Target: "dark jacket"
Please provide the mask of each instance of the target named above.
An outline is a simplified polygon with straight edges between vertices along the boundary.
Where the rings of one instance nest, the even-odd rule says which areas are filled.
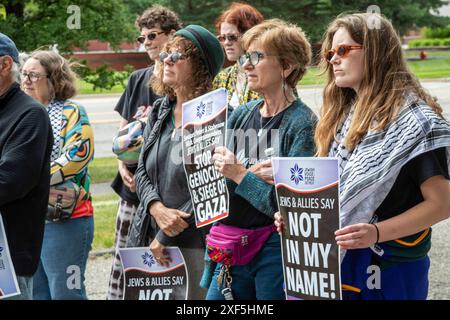
[[[168,237],[159,229],[155,220],[147,211],[149,204],[154,201],[161,201],[158,189],[158,174],[155,169],[150,177],[147,173],[146,162],[150,150],[159,139],[162,128],[166,121],[170,121],[169,116],[171,113],[172,105],[168,97],[164,97],[155,101],[144,132],[144,145],[140,155],[138,166],[135,175],[137,194],[140,201],[137,211],[131,226],[127,247],[144,246],[148,246],[150,238],[155,238],[162,244],[166,246],[173,245],[184,247],[197,247],[195,238],[198,238],[198,232],[200,231],[203,237],[210,228],[206,227],[197,230],[195,226],[195,220],[192,203],[191,199],[176,209],[192,214],[186,221],[189,223],[189,228],[185,230],[176,237]],[[194,232],[197,237],[192,237]]]
[[[48,204],[50,176],[50,156],[53,140],[50,122],[47,112],[40,104],[21,91],[18,84],[14,84],[7,93],[0,98],[0,210],[2,217],[15,271],[18,276],[31,276],[36,272],[40,256],[44,230],[45,216]]]

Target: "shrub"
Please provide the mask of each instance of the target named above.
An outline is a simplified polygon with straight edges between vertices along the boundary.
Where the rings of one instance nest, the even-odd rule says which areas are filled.
[[[436,38],[441,39],[446,38],[450,38],[450,25],[446,26],[448,27],[442,28],[425,28],[424,35],[425,33],[425,37],[431,39]]]
[[[111,70],[109,66],[105,64],[101,66],[94,70],[89,69],[86,65],[85,61],[83,61],[84,66],[79,68],[76,70],[81,79],[88,83],[93,84],[93,90],[95,91],[99,89],[111,90],[114,86],[119,85],[125,87],[126,82],[130,75],[134,69],[132,66],[128,65],[125,66],[124,71],[117,71]]]

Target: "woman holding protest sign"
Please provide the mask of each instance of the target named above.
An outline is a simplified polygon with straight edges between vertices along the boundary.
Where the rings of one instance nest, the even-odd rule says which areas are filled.
[[[160,61],[162,65],[158,74],[152,81],[152,86],[156,93],[165,96],[155,102],[153,111],[149,117],[144,134],[145,141],[136,173],[136,188],[140,203],[138,210],[132,225],[128,246],[137,246],[148,245],[150,240],[150,249],[159,264],[167,266],[170,258],[166,255],[165,246],[179,246],[185,258],[190,278],[188,299],[204,299],[204,292],[198,285],[203,265],[198,261],[203,261],[204,251],[204,229],[196,229],[191,199],[181,154],[181,130],[182,104],[211,90],[213,79],[222,66],[224,58],[220,44],[214,35],[199,25],[191,25],[176,32],[173,39],[168,42],[160,54]]]
[[[241,38],[244,33],[252,27],[262,22],[264,19],[263,15],[255,8],[248,4],[233,2],[228,9],[223,12],[216,21],[216,29],[218,33],[217,39],[221,42],[227,58],[233,65],[221,71],[214,80],[213,85],[214,88],[225,88],[228,92],[228,105],[233,109],[246,103],[251,100],[258,99],[259,94],[249,89],[246,75],[239,63],[236,63],[238,59],[244,52],[240,43]]]
[[[428,291],[428,271],[430,262],[427,254],[431,245],[431,226],[450,216],[450,185],[449,181],[450,125],[442,116],[442,108],[423,88],[417,79],[409,70],[403,56],[400,40],[391,23],[382,15],[360,14],[342,15],[331,23],[325,35],[322,52],[328,77],[324,93],[321,117],[315,135],[318,156],[338,157],[340,169],[341,229],[335,232],[337,244],[345,251],[341,267],[343,295],[344,299],[426,299]],[[282,226],[281,219],[276,217],[279,230]],[[374,17],[379,27],[372,26]]]
[[[242,46],[247,52],[239,58],[248,78],[249,88],[259,93],[264,98],[247,103],[234,111],[228,121],[228,127],[233,134],[228,140],[228,148],[222,147],[216,148],[213,158],[216,169],[226,177],[230,196],[230,210],[228,217],[212,227],[207,239],[208,255],[211,260],[205,271],[202,285],[209,287],[207,299],[215,300],[230,299],[284,299],[282,262],[279,238],[273,226],[273,215],[277,207],[271,171],[266,173],[271,161],[265,161],[269,155],[285,156],[312,156],[314,152],[313,133],[316,118],[312,111],[294,95],[294,88],[305,73],[311,58],[311,50],[310,45],[301,29],[296,26],[280,20],[269,20],[254,27],[245,33],[242,39]],[[231,236],[236,241],[246,241],[245,250],[241,252],[231,251],[219,244],[230,243]]]
[[[141,148],[142,136],[132,136],[133,133],[142,134],[142,129],[154,102],[159,98],[149,86],[150,81],[155,71],[154,61],[158,60],[161,49],[174,33],[181,28],[182,24],[176,13],[165,7],[158,5],[153,5],[142,13],[136,20],[136,25],[140,33],[137,42],[143,45],[152,63],[149,67],[135,71],[131,74],[126,88],[115,108],[122,118],[119,134],[123,135],[119,138],[114,140],[113,149],[118,155],[118,172],[111,185],[112,189],[120,196],[120,200],[117,214],[115,238],[115,253],[112,265],[107,296],[107,300],[121,300],[123,296],[123,289],[124,283],[122,265],[119,253],[120,248],[126,247],[130,226],[138,206],[139,200],[136,194],[135,177],[134,177]]]

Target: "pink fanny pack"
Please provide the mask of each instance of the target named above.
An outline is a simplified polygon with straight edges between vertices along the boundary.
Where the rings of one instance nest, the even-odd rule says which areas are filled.
[[[274,224],[264,227],[252,230],[253,229],[243,229],[218,223],[211,228],[209,234],[206,236],[208,256],[215,262],[221,263],[225,265],[246,265],[257,255],[272,233],[277,230]]]

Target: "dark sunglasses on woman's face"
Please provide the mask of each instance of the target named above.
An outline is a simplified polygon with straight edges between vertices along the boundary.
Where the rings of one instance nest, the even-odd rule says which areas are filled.
[[[336,54],[341,58],[347,57],[349,54],[351,50],[363,49],[362,48],[364,47],[360,45],[341,45],[337,47],[337,48],[329,50],[325,55],[325,58],[327,62],[331,62],[331,61],[335,54]]]
[[[265,57],[266,56],[262,53],[257,51],[253,51],[255,52],[246,53],[240,56],[238,61],[241,66],[248,62],[253,66],[256,66],[259,62],[259,61]]]
[[[154,31],[156,32],[151,32],[145,36],[143,35],[139,36],[136,40],[138,40],[136,41],[142,44],[145,42],[145,39],[149,40],[147,41],[152,41],[159,35],[165,33],[164,31],[158,32]]]
[[[159,55],[160,61],[163,62],[164,62],[165,59],[169,57],[171,62],[174,63],[175,63],[186,58],[186,55],[183,54],[178,52],[179,51],[175,51],[171,53],[165,52],[161,52]]]
[[[219,41],[220,42],[225,42],[225,40],[228,40],[230,42],[234,42],[238,41],[241,36],[240,34],[220,34],[222,35],[218,35],[217,38]]]

